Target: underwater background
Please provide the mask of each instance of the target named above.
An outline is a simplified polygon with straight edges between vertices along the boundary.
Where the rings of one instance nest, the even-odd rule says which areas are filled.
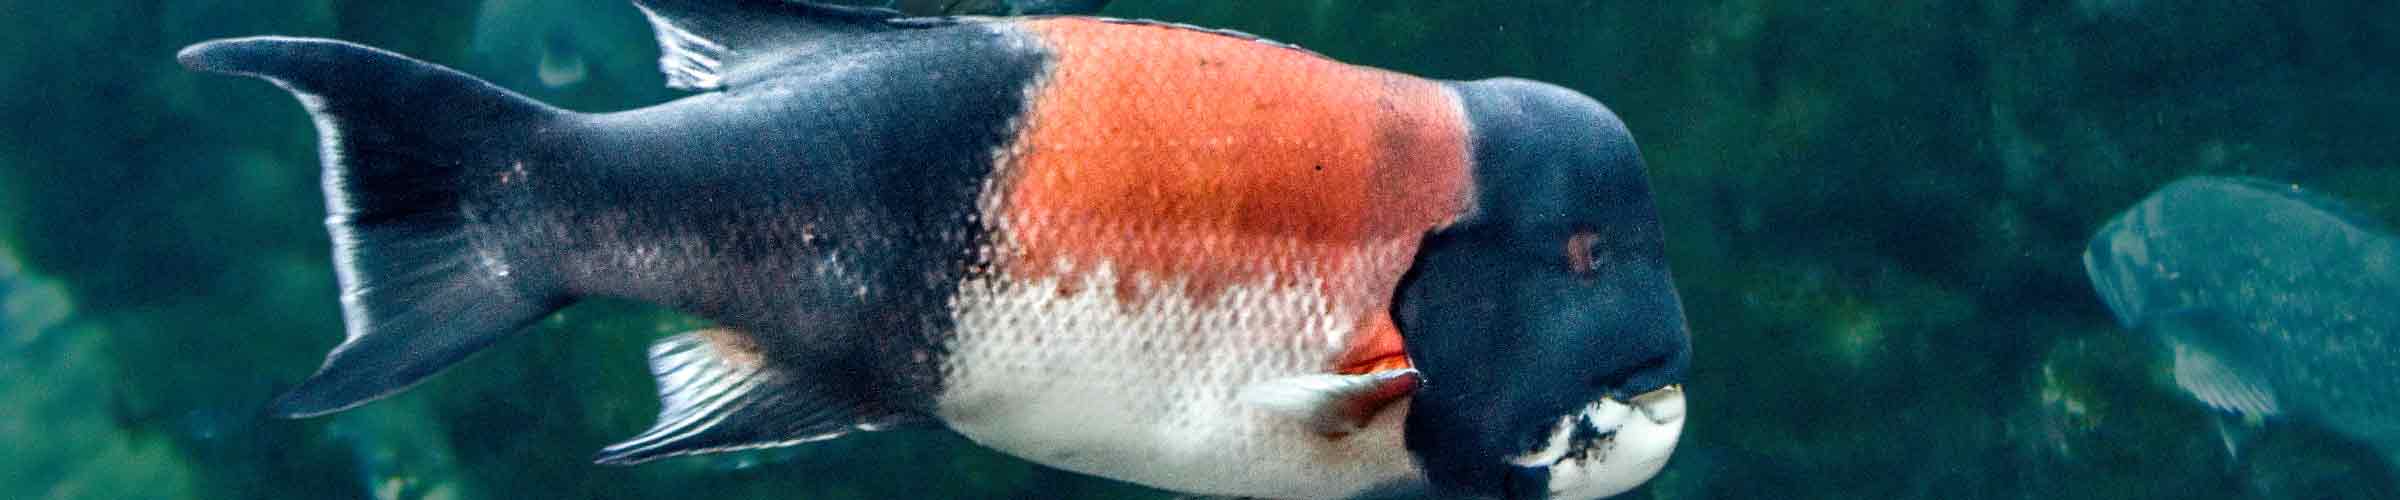
[[[2237,422],[2248,440],[2233,454],[2215,413],[2175,389],[2164,356],[2149,337],[2118,327],[2085,278],[2078,254],[2098,226],[2160,185],[2193,174],[2243,175],[2299,184],[2391,225],[2400,209],[2400,3],[2097,0],[1612,2],[1549,0],[1116,0],[1105,13],[1244,30],[1357,63],[1439,78],[1523,77],[1563,84],[1598,98],[1621,114],[1643,146],[1694,338],[1691,421],[1673,463],[1632,498],[1925,498],[1929,499],[2400,498],[2395,466],[2373,449],[2303,421]],[[261,34],[324,36],[365,43],[451,66],[569,110],[620,110],[667,100],[650,31],[632,6],[617,0],[184,0],[0,3],[0,258],[0,498],[456,499],[1169,498],[1171,494],[1034,466],[935,429],[864,434],[800,447],[613,468],[589,464],[595,449],[643,430],[658,409],[641,351],[649,341],[698,323],[646,305],[606,301],[581,303],[401,396],[328,418],[267,419],[265,402],[312,371],[342,332],[317,180],[316,134],[302,109],[272,85],[181,70],[173,51],[206,38]],[[2399,390],[2400,379],[2355,381],[2367,390]]]

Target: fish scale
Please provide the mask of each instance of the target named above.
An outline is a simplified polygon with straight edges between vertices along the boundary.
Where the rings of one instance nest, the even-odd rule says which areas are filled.
[[[1061,300],[1055,284],[997,285],[965,294],[990,293],[993,297],[962,299],[961,328],[949,349],[953,359],[943,400],[945,418],[969,438],[1057,467],[1194,492],[1237,493],[1213,489],[1240,483],[1319,485],[1327,489],[1248,493],[1281,497],[1338,498],[1383,478],[1404,477],[1412,470],[1403,456],[1380,455],[1384,460],[1323,461],[1316,455],[1375,457],[1356,448],[1367,436],[1348,441],[1324,441],[1289,421],[1233,402],[1239,387],[1284,376],[1319,372],[1340,346],[1300,341],[1347,328],[1348,323],[1308,312],[1323,307],[1311,293],[1238,285],[1220,295],[1214,305],[1198,305],[1162,293],[1144,304],[1118,304],[1105,280],[1118,279],[1105,269],[1086,276],[1083,290]],[[1099,435],[1085,439],[1064,439],[1046,435],[1064,421]],[[1058,349],[1042,339],[1063,338],[1082,345],[1080,349]],[[1161,352],[1149,338],[1179,339]],[[1357,478],[1362,468],[1379,471],[1369,480]]]

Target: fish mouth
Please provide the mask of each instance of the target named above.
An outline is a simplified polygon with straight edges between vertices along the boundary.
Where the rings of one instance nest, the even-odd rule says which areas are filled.
[[[1676,384],[1621,401],[1609,397],[1592,402],[1577,412],[1561,417],[1542,447],[1509,459],[1516,468],[1510,489],[1524,488],[1527,493],[1538,491],[1553,499],[1594,499],[1620,494],[1642,484],[1663,469],[1679,439],[1684,422],[1685,402],[1682,387]],[[1519,481],[1538,484],[1516,485]]]
[[[2137,326],[2144,305],[2135,291],[2128,287],[2136,283],[2133,273],[2143,267],[2142,261],[2147,259],[2145,246],[2131,226],[2134,221],[2125,220],[2113,223],[2102,229],[2087,246],[2082,258],[2086,273],[2095,293],[2113,314],[2122,328],[2133,328]]]

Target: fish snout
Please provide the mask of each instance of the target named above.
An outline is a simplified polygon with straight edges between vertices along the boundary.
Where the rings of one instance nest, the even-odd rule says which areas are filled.
[[[2121,220],[2109,225],[2092,238],[2081,258],[2094,292],[2113,313],[2122,327],[2134,328],[2146,305],[2142,299],[2142,284],[2134,274],[2141,271],[2143,266],[2149,265],[2146,245],[2142,240],[2135,220]]]

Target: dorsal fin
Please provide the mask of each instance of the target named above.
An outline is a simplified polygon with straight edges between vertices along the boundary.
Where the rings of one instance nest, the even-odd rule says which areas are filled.
[[[1107,4],[1109,0],[887,0],[885,4],[904,13],[923,16],[1030,16],[1053,15],[1092,15],[1098,12]]]
[[[903,14],[887,9],[827,5],[798,0],[634,0],[653,27],[661,48],[660,64],[670,87],[700,91],[717,90],[736,80],[753,64],[775,60],[777,56],[813,52],[832,37],[898,28],[889,22]]]
[[[792,445],[834,438],[856,431],[870,431],[923,421],[925,417],[874,410],[803,376],[771,365],[753,348],[748,334],[729,330],[707,330],[668,337],[651,346],[650,364],[659,386],[661,409],[656,423],[642,434],[603,449],[595,461],[602,464],[629,465],[667,457]]]

